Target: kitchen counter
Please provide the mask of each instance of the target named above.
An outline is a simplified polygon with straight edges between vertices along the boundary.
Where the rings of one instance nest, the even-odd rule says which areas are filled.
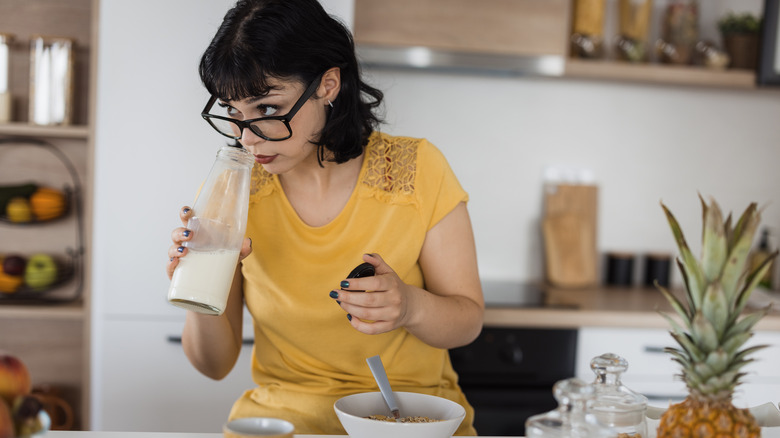
[[[483,283],[486,299],[486,308],[483,322],[486,327],[527,328],[569,328],[592,327],[649,328],[668,328],[668,322],[660,315],[659,311],[671,314],[677,319],[672,309],[660,291],[654,288],[634,287],[596,287],[584,289],[564,289],[507,282],[494,282],[488,281]],[[774,309],[756,325],[756,330],[780,331],[780,305],[774,305]],[[749,307],[757,309],[766,305],[771,301],[780,300],[780,292],[771,292],[755,290],[749,302]],[[682,294],[683,290],[675,290],[674,294]]]

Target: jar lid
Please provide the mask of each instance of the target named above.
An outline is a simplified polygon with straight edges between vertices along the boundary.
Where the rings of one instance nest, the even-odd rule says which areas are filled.
[[[593,406],[594,410],[622,413],[641,412],[643,417],[647,407],[647,398],[643,395],[635,392],[623,385],[620,377],[628,368],[628,362],[623,358],[611,352],[592,358],[590,365],[596,375],[596,379],[594,383],[595,395]]]

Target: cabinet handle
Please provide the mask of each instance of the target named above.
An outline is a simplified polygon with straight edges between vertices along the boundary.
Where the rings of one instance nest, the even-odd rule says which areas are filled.
[[[669,394],[665,395],[661,394],[644,394],[647,399],[651,401],[660,401],[664,402],[668,401],[674,403],[682,401],[687,397],[685,395],[675,394]]]
[[[660,353],[665,353],[665,347],[653,346],[644,346],[644,351],[647,353],[655,353],[653,354]]]
[[[173,335],[169,335],[166,340],[170,343],[181,344],[182,340],[181,336]],[[242,341],[242,345],[253,345],[254,341],[253,338],[243,338]]]

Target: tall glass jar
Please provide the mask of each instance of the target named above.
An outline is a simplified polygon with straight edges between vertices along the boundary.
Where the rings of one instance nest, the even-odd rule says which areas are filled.
[[[173,274],[167,298],[173,305],[204,314],[219,315],[224,312],[246,230],[251,174],[255,156],[242,147],[223,146],[220,150],[209,174],[194,204],[187,228],[192,231],[192,239],[182,244],[188,248],[187,253],[180,258]]]
[[[570,49],[572,57],[579,58],[600,58],[603,54],[603,32],[606,4],[606,0],[575,0],[573,7],[572,29]]]
[[[657,49],[660,60],[665,63],[678,64],[691,64],[696,44],[699,38],[699,11],[698,0],[669,0],[663,16],[662,31],[662,38],[657,43]]]
[[[612,438],[642,438],[647,437],[647,426],[646,419],[647,401],[646,397],[631,390],[622,384],[621,376],[628,368],[628,362],[620,356],[610,353],[606,353],[592,359],[590,365],[596,376],[593,386],[595,390],[591,411],[601,425],[610,428]]]
[[[619,59],[631,62],[641,62],[646,60],[647,52],[647,44],[653,7],[653,0],[619,0],[618,7],[618,14],[619,18],[618,29],[618,34],[615,45],[617,54]]]

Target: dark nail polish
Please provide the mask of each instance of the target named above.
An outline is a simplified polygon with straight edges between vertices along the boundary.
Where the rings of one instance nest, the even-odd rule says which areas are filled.
[[[342,288],[348,288],[350,285],[349,281],[343,280],[345,281],[341,281],[340,286]]]
[[[251,238],[247,238],[249,239],[249,245],[251,249],[252,247],[252,240]]]
[[[329,294],[330,297],[335,299],[339,297],[339,295],[337,291],[331,291]]]
[[[341,305],[341,301],[337,300],[336,299],[336,303],[339,305]]]
[[[169,260],[171,263],[174,259],[174,257],[170,257]]]
[[[184,214],[185,214],[189,213],[190,209],[191,208],[186,207],[182,210]]]
[[[351,314],[347,314],[347,318],[350,322],[352,320],[352,316]]]
[[[177,250],[179,253],[183,253],[183,252],[185,248],[186,247],[181,246],[177,248]]]
[[[183,233],[184,237],[189,237],[191,233],[191,231],[189,230],[184,230]]]

